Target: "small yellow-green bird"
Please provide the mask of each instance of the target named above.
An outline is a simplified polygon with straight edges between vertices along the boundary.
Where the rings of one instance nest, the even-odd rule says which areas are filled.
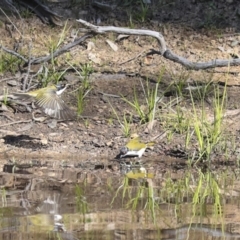
[[[31,91],[24,93],[14,93],[14,97],[15,96],[20,99],[25,100],[31,98],[35,100],[36,105],[42,109],[44,113],[54,118],[65,120],[69,119],[73,119],[75,115],[74,113],[66,104],[62,99],[60,95],[64,92],[68,85],[64,84],[56,84],[58,85],[47,86],[47,87]]]
[[[134,134],[132,135],[130,140],[125,146],[120,149],[120,158],[122,158],[128,156],[138,156],[140,159],[147,148],[154,145],[156,143],[154,142],[149,142],[147,143],[141,142],[138,136],[139,135]]]

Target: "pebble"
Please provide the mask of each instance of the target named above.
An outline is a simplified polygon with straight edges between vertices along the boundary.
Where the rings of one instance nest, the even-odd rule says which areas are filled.
[[[42,138],[44,139],[41,139],[41,144],[46,145],[48,144],[48,140],[46,138]]]

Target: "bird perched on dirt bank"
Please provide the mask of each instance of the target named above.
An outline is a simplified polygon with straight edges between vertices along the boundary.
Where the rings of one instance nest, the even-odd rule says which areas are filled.
[[[39,89],[25,93],[15,93],[14,96],[18,99],[24,100],[33,99],[37,106],[41,108],[45,114],[46,114],[54,118],[65,120],[69,120],[74,118],[75,116],[74,112],[70,109],[62,99],[60,95],[64,92],[68,85],[64,84],[56,84],[58,85],[54,85]]]
[[[122,158],[128,156],[138,156],[140,159],[147,148],[154,145],[155,143],[156,142],[151,142],[145,143],[140,141],[139,136],[136,134],[132,134],[131,137],[130,141],[123,147],[120,150],[120,158]]]

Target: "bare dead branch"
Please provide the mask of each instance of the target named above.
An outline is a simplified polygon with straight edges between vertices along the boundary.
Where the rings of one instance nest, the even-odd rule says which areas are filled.
[[[17,79],[17,77],[13,77],[15,76],[7,78],[1,79],[0,78],[0,82],[6,81],[14,79]]]
[[[44,62],[46,62],[66,52],[73,47],[84,41],[88,38],[93,36],[93,34],[88,33],[81,37],[76,39],[75,41],[64,46],[60,49],[56,50],[54,53],[47,56],[40,57],[32,60],[32,64],[38,64]]]
[[[27,83],[28,79],[31,69],[31,61],[32,63],[31,58],[31,51],[32,47],[31,42],[28,46],[29,54],[28,52],[28,57],[29,61],[28,64],[27,72],[24,77],[23,82],[23,91],[26,91],[26,86],[28,86],[28,90],[30,85],[30,84],[32,80],[32,78],[30,78],[29,83]]]
[[[92,6],[94,6],[106,11],[112,11],[118,6],[114,5],[111,5],[95,1],[92,3]]]
[[[28,63],[28,59],[27,59],[18,53],[5,47],[1,45],[0,44],[0,49],[2,49],[6,52],[19,58],[26,63]]]
[[[138,29],[132,29],[110,26],[97,26],[85,21],[81,19],[77,20],[77,22],[79,22],[90,29],[93,33],[98,34],[103,34],[107,32],[114,32],[119,34],[138,35],[147,36],[151,36],[157,39],[160,46],[160,54],[165,58],[180,64],[184,66],[188,69],[198,70],[202,69],[206,69],[218,67],[235,66],[236,66],[240,65],[240,59],[216,59],[206,62],[192,62],[187,59],[176,54],[167,49],[165,40],[161,33],[155,31]]]
[[[76,39],[75,41],[68,44],[64,46],[60,49],[56,50],[53,54],[49,54],[49,55],[31,59],[28,59],[16,52],[5,47],[1,45],[0,44],[0,49],[2,49],[6,52],[19,58],[24,61],[27,66],[28,64],[28,69],[29,67],[29,62],[31,62],[31,64],[37,64],[49,61],[50,60],[68,51],[73,47],[84,41],[89,37],[92,37],[93,35],[92,33],[88,33],[81,37]]]
[[[161,54],[163,55],[166,50],[167,50],[165,41],[161,33],[154,31],[150,30],[134,29],[125,28],[110,26],[97,26],[85,21],[81,19],[80,19],[76,21],[91,29],[93,33],[98,34],[103,34],[107,32],[113,32],[121,34],[137,35],[146,36],[151,36],[157,39],[159,44],[161,48]]]
[[[14,119],[7,115],[3,113],[0,113],[0,116],[6,117],[8,120],[13,121],[14,121]]]
[[[22,121],[17,121],[8,123],[6,124],[0,125],[0,127],[5,127],[6,126],[18,124],[31,122],[33,120],[20,120]]]
[[[223,59],[217,59],[206,62],[192,62],[182,57],[175,54],[169,50],[168,50],[164,53],[164,57],[168,59],[181,64],[187,68],[187,69],[191,69],[196,70],[213,68],[218,67],[225,67],[230,65],[231,66],[236,66],[240,65],[240,59],[233,59],[229,60]]]
[[[122,65],[136,59],[142,55],[145,51],[144,49],[143,51],[138,54],[134,57],[127,60],[123,62],[119,63],[119,65]]]

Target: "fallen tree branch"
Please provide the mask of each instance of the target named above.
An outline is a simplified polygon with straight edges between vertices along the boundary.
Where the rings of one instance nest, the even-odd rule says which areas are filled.
[[[113,32],[121,34],[136,35],[149,36],[153,37],[157,39],[160,46],[160,54],[167,59],[180,64],[184,66],[188,69],[198,70],[202,69],[206,69],[218,67],[235,66],[236,66],[240,65],[240,58],[238,59],[216,59],[206,62],[192,62],[187,59],[176,54],[167,49],[165,40],[161,33],[154,31],[150,30],[134,29],[125,28],[110,26],[97,26],[85,21],[81,19],[77,20],[77,21],[90,29],[92,33],[99,34],[103,34],[109,32]]]
[[[29,68],[31,64],[38,64],[49,61],[54,58],[68,51],[73,47],[86,40],[87,38],[92,37],[97,34],[103,34],[109,32],[114,32],[120,34],[137,35],[146,36],[150,36],[156,38],[159,44],[160,51],[152,50],[152,54],[156,53],[161,55],[167,59],[180,64],[189,69],[198,70],[203,69],[207,69],[219,67],[234,66],[240,66],[240,58],[236,59],[216,59],[206,62],[192,62],[187,59],[172,52],[171,50],[167,49],[165,40],[161,33],[152,30],[134,29],[125,28],[110,26],[97,26],[83,20],[79,19],[78,21],[90,30],[85,30],[86,34],[81,37],[57,50],[53,53],[46,56],[36,58],[28,59],[16,52],[5,47],[0,44],[0,49],[2,49],[8,53],[14,55],[22,60]]]
[[[19,58],[26,63],[24,64],[27,65],[29,69],[29,63],[34,64],[38,64],[49,61],[54,58],[68,51],[73,47],[79,44],[84,41],[88,38],[93,36],[93,34],[88,33],[81,37],[75,40],[75,41],[63,46],[63,47],[50,54],[49,55],[36,58],[28,59],[16,52],[5,47],[1,45],[0,44],[0,49],[4,50],[6,52]]]
[[[83,24],[85,26],[89,28],[93,32],[91,33],[99,34],[103,34],[107,32],[113,32],[121,34],[138,35],[147,36],[151,36],[157,39],[161,48],[161,54],[163,55],[166,50],[167,50],[166,45],[164,38],[161,33],[154,31],[150,30],[134,29],[124,28],[120,27],[106,26],[97,26],[85,21],[81,19],[80,19],[76,21],[79,22]]]
[[[44,62],[46,62],[66,52],[73,47],[84,41],[88,38],[93,36],[93,34],[89,34],[89,33],[81,37],[75,40],[75,41],[68,44],[64,46],[60,49],[56,50],[54,53],[47,56],[40,57],[35,59],[32,59],[32,64],[38,64]]]
[[[26,63],[28,63],[28,59],[24,57],[20,54],[3,46],[1,45],[0,44],[0,49],[2,49],[6,52],[19,58]]]
[[[217,59],[206,62],[192,62],[182,57],[175,54],[169,50],[167,50],[164,54],[163,56],[168,59],[181,64],[187,68],[187,69],[191,69],[196,70],[213,68],[217,67],[236,66],[240,65],[240,59],[233,59],[229,60],[225,59]]]

